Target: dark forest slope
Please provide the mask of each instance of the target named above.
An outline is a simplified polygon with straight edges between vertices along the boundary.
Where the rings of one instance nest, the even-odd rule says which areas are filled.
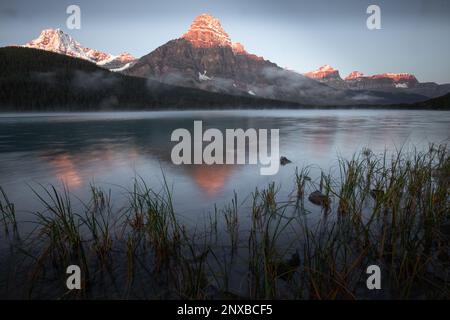
[[[0,111],[86,111],[109,110],[145,110],[168,109],[191,109],[240,107],[245,108],[296,107],[295,103],[291,103],[243,96],[237,96],[208,92],[196,89],[167,85],[156,81],[122,75],[108,71],[87,61],[45,51],[18,47],[0,48]]]

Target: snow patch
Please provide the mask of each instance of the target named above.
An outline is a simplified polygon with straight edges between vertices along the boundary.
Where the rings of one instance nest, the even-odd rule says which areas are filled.
[[[110,69],[110,71],[115,72],[120,72],[125,70],[129,68],[132,64],[132,62],[130,62],[121,67],[120,68]]]
[[[109,57],[101,61],[97,62],[97,65],[101,66],[111,62],[118,58],[117,56],[111,55]]]
[[[203,74],[202,75],[199,71],[198,76],[200,81],[204,81],[213,80],[205,74],[208,72],[205,70]]]

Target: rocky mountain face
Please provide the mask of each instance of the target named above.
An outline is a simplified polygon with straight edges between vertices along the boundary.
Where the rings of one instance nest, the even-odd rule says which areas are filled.
[[[241,43],[232,43],[230,37],[223,29],[219,20],[207,14],[202,14],[195,19],[187,32],[181,38],[170,41],[137,61],[133,66],[123,73],[131,75],[149,78],[155,78],[163,82],[180,84],[186,86],[191,86],[209,90],[235,93],[252,92],[258,84],[263,84],[263,73],[264,69],[278,68],[275,64],[260,57],[248,53]]]
[[[117,56],[116,56],[83,46],[69,35],[59,29],[46,29],[40,33],[39,37],[22,46],[25,47],[44,50],[86,60],[113,71],[120,71],[125,67],[131,65],[136,59],[128,53],[123,53]]]
[[[370,76],[366,76],[362,73],[358,71],[355,71],[345,78],[346,83],[349,88],[359,90],[363,89],[365,90],[401,88],[405,89],[414,87],[419,84],[419,83],[415,76],[411,74],[407,73],[388,73],[378,74]]]
[[[317,70],[305,73],[304,75],[309,78],[313,79],[326,84],[332,87],[342,89],[348,88],[347,87],[345,83],[342,79],[340,75],[338,70],[335,69],[329,65],[324,65]]]
[[[231,47],[232,43],[229,36],[222,27],[220,21],[216,19],[210,15],[206,14],[201,14],[194,20],[189,29],[182,37],[182,38],[187,40],[191,42],[194,47],[200,48],[223,47]]]
[[[450,91],[450,85],[439,85],[435,83],[420,83],[414,75],[407,73],[387,73],[371,75],[364,75],[362,72],[356,71],[351,72],[348,76],[343,79],[339,76],[339,71],[328,65],[321,67],[317,70],[305,73],[304,75],[310,78],[335,88],[343,89],[388,92],[394,93],[398,92],[416,94],[431,98],[440,96]]]
[[[219,20],[208,14],[202,14],[195,19],[187,32],[177,39],[170,41],[141,58],[129,68],[123,71],[124,74],[158,80],[166,83],[198,88],[210,91],[241,95],[248,95],[314,105],[329,104],[359,104],[363,98],[370,103],[387,103],[392,102],[391,95],[367,92],[356,92],[337,86],[331,86],[320,82],[298,73],[286,70],[267,60],[262,57],[247,52],[242,44],[233,41],[223,28]],[[322,70],[316,77],[331,75],[338,81],[343,81],[337,72],[332,71],[330,67]],[[419,96],[405,96],[399,100],[412,102],[420,100]]]
[[[349,76],[344,79],[349,89],[356,90],[375,90],[389,92],[403,92],[423,95],[429,98],[433,98],[438,97],[450,92],[450,84],[445,84],[441,85],[431,82],[419,82],[414,75],[407,73],[386,73],[367,76],[358,71],[354,71]]]

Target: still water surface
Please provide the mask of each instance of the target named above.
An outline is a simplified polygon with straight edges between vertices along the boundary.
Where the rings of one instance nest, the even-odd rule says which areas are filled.
[[[133,178],[140,175],[150,187],[161,189],[163,171],[173,192],[174,204],[177,212],[193,222],[213,210],[216,203],[219,207],[231,201],[234,190],[242,204],[256,187],[263,188],[274,180],[280,187],[279,195],[287,199],[293,189],[295,168],[311,165],[312,176],[315,181],[322,168],[326,173],[336,167],[338,157],[348,158],[367,147],[377,154],[385,151],[392,152],[400,148],[411,150],[411,148],[426,149],[429,143],[447,143],[450,137],[450,112],[432,111],[328,110],[265,110],[261,111],[209,111],[109,113],[88,113],[0,114],[0,183],[16,206],[20,218],[23,214],[43,208],[32,193],[31,188],[65,183],[73,194],[81,199],[86,197],[91,183],[111,190],[117,208],[122,205],[128,189],[132,186]],[[282,167],[275,176],[260,176],[258,165],[172,165],[170,154],[175,143],[170,141],[171,132],[178,128],[186,128],[192,131],[194,120],[203,120],[203,128],[217,128],[225,132],[225,128],[280,128],[280,154],[290,159],[292,163]]]

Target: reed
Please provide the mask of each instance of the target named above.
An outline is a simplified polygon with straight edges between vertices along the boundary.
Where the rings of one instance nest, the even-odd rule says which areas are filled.
[[[231,204],[224,209],[222,213],[225,219],[226,225],[226,229],[230,237],[231,248],[233,254],[236,252],[238,244],[239,238],[239,220],[237,200],[237,195],[234,191],[234,197]]]
[[[99,275],[106,270],[111,283],[123,278],[125,285],[121,297],[137,296],[136,289],[146,287],[144,297],[202,299],[221,298],[282,299],[347,299],[370,298],[372,294],[365,289],[366,267],[376,263],[383,271],[383,287],[387,296],[395,298],[450,298],[450,283],[448,273],[450,265],[450,217],[449,198],[450,160],[447,145],[432,145],[425,152],[399,150],[392,155],[388,151],[378,155],[367,149],[349,159],[339,159],[335,168],[328,173],[322,172],[315,182],[311,178],[311,167],[295,170],[293,198],[280,199],[279,187],[272,183],[262,190],[254,189],[248,205],[238,205],[236,192],[230,203],[222,209],[215,207],[201,230],[199,223],[189,225],[174,209],[173,196],[164,175],[162,189],[151,189],[141,177],[136,178],[123,208],[114,209],[111,193],[92,185],[90,199],[86,202],[76,201],[65,186],[60,190],[54,186],[31,189],[44,208],[34,212],[35,229],[20,250],[27,258],[23,268],[31,270],[30,298],[46,283],[51,287],[65,276],[64,268],[71,264],[79,264],[83,273],[83,294],[76,296],[59,295],[69,298],[95,297],[94,290],[102,280]],[[20,224],[16,221],[14,204],[9,201],[4,190],[0,188],[0,208],[2,227],[6,234],[20,231]],[[306,201],[305,194],[318,189],[328,200],[320,211]]]
[[[0,213],[1,223],[3,227],[6,236],[8,236],[10,232],[17,234],[17,224],[15,208],[14,203],[10,202],[3,188],[0,187]]]
[[[141,177],[135,180],[134,186],[129,198],[129,207],[127,210],[127,222],[132,229],[138,232],[142,233],[143,238],[151,247],[154,255],[155,263],[155,270],[158,271],[169,264],[171,256],[175,254],[179,248],[179,244],[181,228],[177,220],[172,203],[172,195],[164,178],[164,186],[162,192],[156,192],[147,186],[145,182]]]

